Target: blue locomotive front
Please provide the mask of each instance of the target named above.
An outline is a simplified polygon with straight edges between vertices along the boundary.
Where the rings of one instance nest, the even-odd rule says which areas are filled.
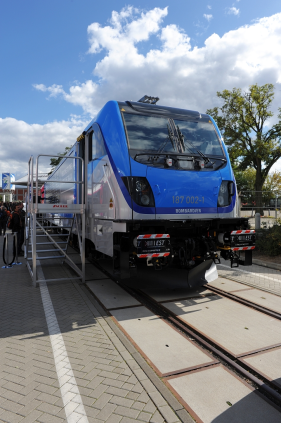
[[[112,258],[114,273],[121,278],[129,277],[144,266],[157,270],[172,267],[186,269],[189,275],[196,274],[198,269],[202,269],[203,275],[216,263],[220,260],[218,253],[225,259],[230,259],[232,265],[251,264],[251,255],[255,240],[253,231],[248,231],[248,220],[237,216],[237,196],[235,180],[226,148],[216,124],[210,116],[193,111],[160,106],[146,102],[122,102],[110,101],[102,109],[78,139],[75,147],[78,155],[84,158],[86,171],[86,224],[87,252],[100,252]],[[246,256],[244,263],[239,258],[240,250],[245,250]]]

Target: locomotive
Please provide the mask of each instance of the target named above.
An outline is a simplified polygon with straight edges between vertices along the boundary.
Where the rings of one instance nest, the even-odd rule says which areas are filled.
[[[250,265],[255,242],[255,232],[248,229],[248,219],[238,217],[237,193],[234,175],[223,139],[215,122],[211,116],[195,111],[156,105],[158,98],[145,96],[137,102],[127,101],[108,101],[77,139],[67,155],[84,158],[85,168],[86,251],[94,255],[102,254],[111,259],[113,272],[119,278],[128,278],[145,268],[151,271],[173,268],[184,269],[189,286],[194,286],[194,280],[209,281],[217,277],[216,264],[220,262],[220,257],[231,261],[231,266]],[[47,183],[51,180],[72,181],[79,177],[82,171],[78,161],[63,159],[47,180],[44,187],[44,203],[76,204],[81,197],[81,185],[71,184],[67,190],[58,183]],[[62,227],[67,224],[67,213],[62,220],[52,214],[50,218]],[[241,249],[245,251],[245,261],[239,257]]]

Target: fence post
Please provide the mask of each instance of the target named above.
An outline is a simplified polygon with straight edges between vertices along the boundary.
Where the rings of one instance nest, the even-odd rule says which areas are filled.
[[[255,230],[260,229],[260,213],[256,213],[255,216]]]
[[[276,195],[275,200],[275,218],[277,222],[277,208],[278,202],[278,198]]]

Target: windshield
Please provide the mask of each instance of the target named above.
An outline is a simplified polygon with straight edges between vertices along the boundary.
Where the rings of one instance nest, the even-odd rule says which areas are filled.
[[[173,142],[173,138],[169,134],[169,119],[165,117],[159,117],[123,113],[128,136],[129,148],[141,152],[149,151],[150,152],[167,153],[171,152],[176,153],[180,153],[177,143]],[[191,154],[197,154],[197,149],[204,154],[210,155],[223,156],[223,151],[214,127],[211,121],[204,119],[197,121],[192,121],[174,120],[175,125],[178,126],[184,138],[185,151],[182,153]]]

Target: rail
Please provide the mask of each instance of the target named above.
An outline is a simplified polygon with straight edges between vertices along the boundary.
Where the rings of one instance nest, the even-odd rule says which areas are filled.
[[[119,281],[118,284],[120,287],[152,312],[169,323],[173,327],[181,332],[211,353],[214,357],[227,367],[231,367],[241,378],[249,381],[256,390],[261,392],[266,397],[273,401],[277,406],[281,406],[281,395],[279,386],[256,369],[254,370],[243,361],[243,357],[237,357],[229,351],[206,335],[184,321],[177,315],[146,293],[139,289],[131,287]],[[270,315],[274,318],[280,319],[280,314],[248,301],[245,305],[253,308],[265,314]],[[109,277],[116,282],[112,275],[98,263],[94,264]],[[102,304],[105,311],[110,315],[110,311]],[[93,295],[92,291],[88,287],[87,291]],[[216,292],[219,294],[229,294],[224,292]],[[173,374],[180,374],[181,372],[173,372]],[[164,378],[170,375],[163,375]],[[211,289],[208,283],[208,289]],[[236,298],[230,298],[236,301]],[[215,291],[212,286],[212,290]],[[190,299],[193,297],[187,297]]]

